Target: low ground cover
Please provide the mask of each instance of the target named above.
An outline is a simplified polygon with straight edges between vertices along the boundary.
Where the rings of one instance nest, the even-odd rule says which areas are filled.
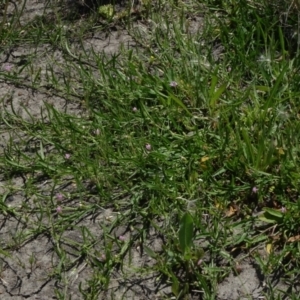
[[[299,175],[299,79],[298,2],[288,3],[261,1],[152,1],[109,3],[50,1],[34,2],[29,0],[18,3],[1,1],[0,38],[1,59],[0,86],[1,94],[0,139],[0,263],[1,299],[47,298],[64,299],[195,299],[299,299]]]

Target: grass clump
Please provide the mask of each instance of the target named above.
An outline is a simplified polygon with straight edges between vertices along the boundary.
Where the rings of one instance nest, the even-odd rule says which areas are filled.
[[[298,35],[288,30],[298,28],[297,7],[289,3],[283,8],[266,2],[234,1],[171,1],[143,2],[136,10],[124,4],[106,18],[98,9],[78,19],[67,20],[57,8],[54,14],[59,23],[48,22],[53,10],[23,23],[21,15],[13,11],[10,18],[18,17],[20,22],[2,22],[3,54],[10,49],[12,54],[3,65],[0,77],[3,85],[34,91],[45,102],[37,112],[30,99],[19,105],[13,93],[3,94],[0,124],[1,134],[6,137],[0,152],[2,222],[12,222],[13,232],[3,231],[4,241],[1,245],[1,256],[14,264],[14,251],[24,249],[40,237],[50,240],[51,263],[45,279],[56,283],[55,295],[59,299],[69,299],[76,290],[85,299],[105,299],[110,292],[118,298],[130,296],[119,287],[130,282],[139,287],[139,277],[147,278],[148,293],[168,299],[188,299],[194,297],[218,299],[223,279],[243,273],[242,267],[249,260],[263,276],[266,287],[258,291],[268,299],[284,296],[296,297],[298,272],[299,214],[299,114]],[[95,39],[105,40],[106,35],[118,42],[118,38],[126,36],[122,47],[109,52],[104,44],[93,44]],[[23,266],[33,273],[42,258],[33,253]],[[287,290],[280,291],[273,281],[279,272]],[[27,48],[19,61],[18,53],[25,44]],[[50,0],[47,7],[56,8]],[[286,12],[283,24],[281,11]],[[45,98],[50,95],[52,104]]]

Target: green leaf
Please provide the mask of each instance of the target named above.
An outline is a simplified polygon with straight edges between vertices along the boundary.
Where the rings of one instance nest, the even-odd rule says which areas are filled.
[[[114,9],[113,5],[109,4],[107,5],[103,5],[99,7],[98,6],[98,11],[99,15],[106,19],[111,19],[113,17],[114,13]]]
[[[172,287],[172,293],[176,296],[178,296],[179,292],[179,282],[177,278],[176,279],[175,275],[172,274],[172,282],[173,280]]]
[[[215,92],[211,98],[210,103],[210,104],[214,109],[216,105],[216,103],[217,101],[226,89],[227,85],[228,84],[224,84],[220,86]]]
[[[215,92],[215,88],[217,84],[218,80],[218,77],[215,75],[213,75],[211,79],[211,84],[209,92],[209,96],[211,100],[212,99]]]
[[[260,220],[267,223],[276,223],[276,220],[272,219],[270,219],[264,216],[265,215],[260,215],[262,216],[259,216],[259,220]]]
[[[267,92],[271,91],[270,90],[270,88],[266,86],[257,86],[259,85],[255,86],[256,91]]]
[[[192,245],[193,231],[193,220],[190,214],[188,213],[186,213],[182,218],[180,222],[179,237],[180,248],[181,248],[184,254],[190,249]]]
[[[0,249],[0,254],[6,257],[7,257],[11,258],[11,254],[10,253],[6,251],[1,248]]]
[[[267,240],[268,238],[268,236],[264,235],[260,235],[255,237],[251,240],[251,238],[249,242],[252,244],[254,244]]]
[[[39,154],[42,160],[45,160],[44,151],[43,145],[41,141],[40,142],[40,150]]]
[[[283,218],[283,213],[277,210],[269,208],[263,208],[264,212],[259,218],[260,220],[269,223],[281,223]]]
[[[192,115],[182,101],[177,97],[173,94],[169,94],[168,99],[168,101],[172,100],[179,106],[187,112],[190,116]]]
[[[283,217],[283,213],[277,210],[269,208],[263,208],[263,211],[267,212],[273,216],[278,217],[276,218],[281,218]]]
[[[263,108],[265,112],[264,114],[264,118],[265,118],[268,111],[268,109],[272,104],[274,102],[275,94],[279,94],[280,90],[281,90],[283,85],[282,82],[285,75],[289,67],[289,65],[287,62],[286,64],[282,69],[280,73],[275,82],[275,83],[270,91],[269,97],[265,103]]]
[[[150,257],[155,259],[157,256],[155,252],[151,249],[148,247],[144,245],[143,248],[147,255]]]

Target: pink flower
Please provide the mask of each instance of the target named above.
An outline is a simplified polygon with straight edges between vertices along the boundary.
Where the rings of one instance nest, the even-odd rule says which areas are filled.
[[[10,72],[13,67],[13,65],[9,64],[7,64],[3,66],[3,68],[5,71]]]
[[[255,194],[258,192],[258,188],[257,187],[253,187],[252,189],[252,193]]]
[[[175,81],[171,81],[170,84],[171,87],[177,87],[178,85],[179,84]]]
[[[61,193],[57,193],[56,196],[57,201],[60,202],[63,200],[63,195]]]
[[[100,257],[100,261],[103,262],[107,261],[106,260],[106,255],[104,254],[103,253]]]
[[[56,211],[58,214],[62,213],[62,207],[60,206],[59,205],[56,209]]]
[[[125,236],[121,235],[119,237],[120,242],[121,241],[125,241],[126,240]]]
[[[148,142],[145,146],[146,150],[150,151],[152,147],[151,146]]]
[[[197,266],[201,266],[203,262],[203,259],[199,259],[197,263]]]
[[[66,160],[70,159],[71,155],[72,154],[66,153],[65,155],[65,159],[68,159]]]

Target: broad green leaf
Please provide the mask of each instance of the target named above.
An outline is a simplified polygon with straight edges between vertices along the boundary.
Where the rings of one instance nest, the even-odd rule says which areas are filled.
[[[218,100],[225,90],[227,86],[227,84],[224,84],[220,86],[215,92],[210,100],[210,104],[214,109],[216,105],[216,103],[217,99]]]
[[[281,223],[283,220],[283,214],[281,212],[274,209],[268,208],[263,208],[264,212],[259,218],[260,220],[269,223]]]
[[[268,92],[270,91],[270,88],[266,86],[255,86],[255,87],[257,91]]]
[[[147,255],[150,257],[155,259],[157,256],[155,252],[151,249],[148,247],[144,245],[143,248]]]
[[[268,236],[264,235],[260,235],[255,237],[251,240],[250,239],[250,243],[254,244],[264,241],[268,239]]]
[[[267,217],[264,216],[266,215],[261,215],[260,217],[259,215],[259,220],[260,220],[267,223],[276,223],[276,220],[267,218]]]
[[[179,292],[179,282],[177,278],[176,279],[175,275],[172,274],[172,282],[173,280],[172,287],[172,293],[176,296],[178,296]]]
[[[183,253],[185,253],[190,249],[192,245],[193,231],[193,220],[190,214],[188,213],[186,213],[182,218],[180,222],[179,238],[180,248],[182,249]]]
[[[215,75],[213,75],[211,79],[210,91],[209,92],[210,99],[212,99],[215,92],[215,88],[217,84],[218,80],[218,77]]]
[[[283,217],[283,213],[277,210],[269,208],[263,208],[263,212],[264,211],[272,215],[273,216],[278,217],[276,218],[281,218]]]

